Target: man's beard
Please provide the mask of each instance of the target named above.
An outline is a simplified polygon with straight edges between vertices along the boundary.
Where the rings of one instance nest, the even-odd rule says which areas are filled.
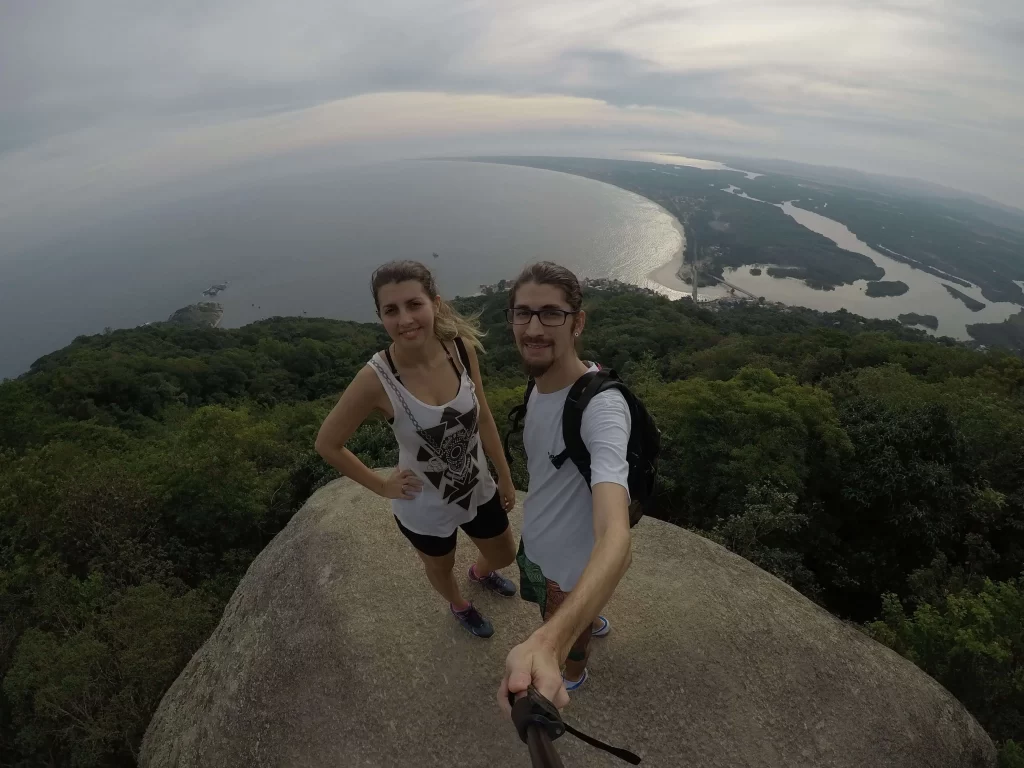
[[[533,378],[539,377],[545,374],[553,365],[555,361],[554,351],[554,347],[545,337],[534,337],[524,336],[518,346],[521,357],[523,368],[527,375]],[[529,362],[526,358],[525,351],[526,353],[525,345],[528,343],[549,344],[548,348],[552,355],[549,360],[541,362]]]
[[[526,376],[535,379],[540,376],[544,376],[555,363],[555,358],[553,354],[550,359],[543,362],[529,362],[526,358],[526,353],[525,344],[530,343],[541,344],[545,343],[545,338],[524,337],[519,343],[519,357],[522,361],[522,370],[526,372]],[[550,350],[554,351],[553,346]]]
[[[523,359],[522,362],[522,366],[527,375],[532,378],[537,378],[543,375],[551,368],[554,363],[553,360],[541,363],[530,363]]]

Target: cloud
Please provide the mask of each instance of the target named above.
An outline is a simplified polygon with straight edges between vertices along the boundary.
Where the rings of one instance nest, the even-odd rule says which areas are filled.
[[[360,147],[352,155],[377,156],[418,148],[510,146],[516,134],[532,145],[576,137],[581,144],[600,138],[670,150],[713,147],[918,176],[1024,204],[1024,165],[1019,140],[1024,124],[1024,5],[1015,0],[989,0],[968,4],[944,0],[783,0],[769,5],[751,0],[576,0],[497,3],[481,0],[380,0],[372,4],[309,0],[298,6],[254,0],[154,5],[127,0],[51,0],[0,4],[0,208],[27,227],[26,210],[52,215],[60,201],[92,204],[149,185],[304,147]]]
[[[530,136],[554,138],[560,135],[596,134],[612,137],[669,137],[714,135],[751,140],[771,139],[770,131],[730,119],[682,110],[646,107],[617,107],[595,99],[554,95],[520,96],[423,92],[367,94],[293,110],[146,133],[129,131],[117,138],[106,129],[55,137],[20,151],[0,155],[0,176],[10,182],[0,189],[0,215],[13,224],[41,200],[73,208],[113,201],[149,186],[234,167],[263,158],[321,150],[333,154],[347,146],[350,158],[363,159],[374,147],[380,157],[464,152],[476,136],[502,140],[504,146],[523,146]]]

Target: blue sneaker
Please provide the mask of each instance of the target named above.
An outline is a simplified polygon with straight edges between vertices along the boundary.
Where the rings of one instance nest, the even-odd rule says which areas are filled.
[[[517,590],[513,582],[506,578],[496,571],[492,571],[483,578],[478,578],[475,574],[475,568],[471,565],[468,574],[470,581],[481,585],[487,589],[507,598],[515,595]]]
[[[589,675],[587,669],[585,668],[583,673],[579,680],[575,681],[571,681],[565,678],[563,673],[563,681],[567,692],[571,692],[579,689],[588,679]]]
[[[591,636],[599,638],[607,636],[611,630],[610,623],[605,616],[598,616],[596,621],[600,626],[597,630],[592,629]]]
[[[493,627],[490,622],[481,615],[471,602],[468,608],[462,611],[456,611],[450,603],[450,610],[453,615],[465,629],[475,636],[482,638],[488,638],[492,636],[494,632]]]

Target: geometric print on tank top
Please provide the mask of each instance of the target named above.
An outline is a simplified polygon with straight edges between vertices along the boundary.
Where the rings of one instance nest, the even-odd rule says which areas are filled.
[[[478,414],[477,399],[473,393],[473,409],[464,414],[449,406],[443,410],[439,425],[424,428],[415,417],[405,399],[401,388],[396,385],[375,359],[372,363],[383,374],[381,378],[389,384],[413,425],[421,441],[416,457],[417,461],[424,465],[423,474],[441,493],[445,501],[469,510],[472,499],[472,494],[478,483],[480,474],[476,453],[471,442],[478,433]]]

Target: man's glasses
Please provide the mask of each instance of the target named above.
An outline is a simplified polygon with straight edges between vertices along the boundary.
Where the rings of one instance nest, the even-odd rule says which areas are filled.
[[[509,324],[518,325],[526,325],[530,323],[534,315],[538,316],[542,325],[549,327],[556,327],[564,325],[568,316],[578,313],[574,311],[569,311],[548,308],[539,310],[518,307],[505,310],[506,319]]]

